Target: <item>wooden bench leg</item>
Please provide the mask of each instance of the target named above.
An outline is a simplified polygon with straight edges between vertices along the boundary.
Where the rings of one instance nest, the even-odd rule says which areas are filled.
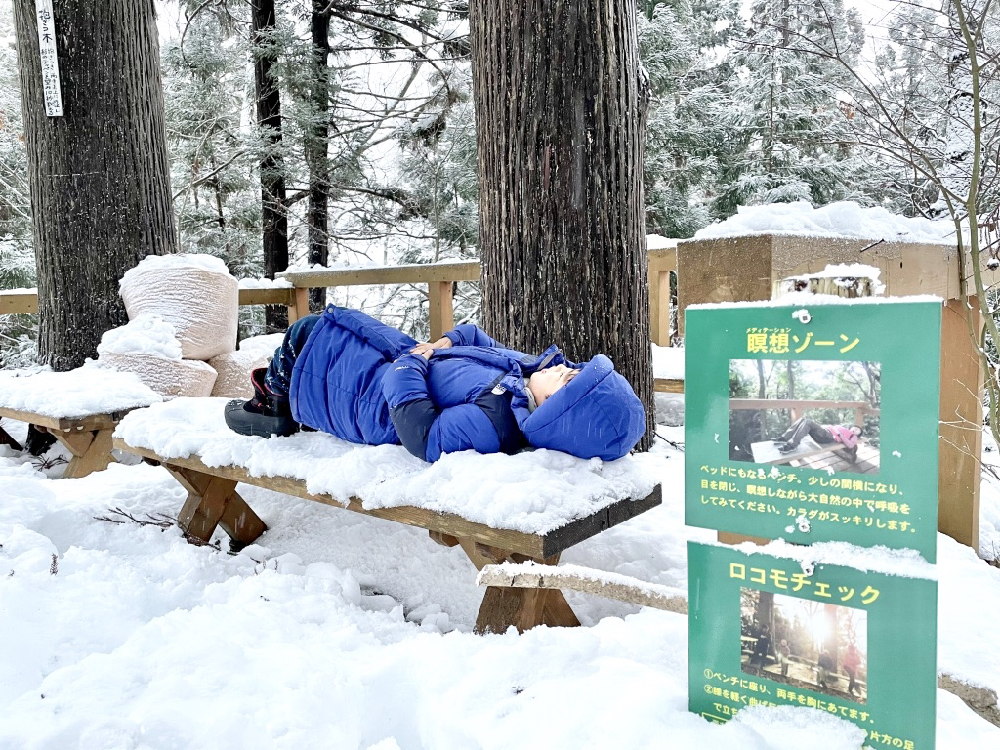
[[[232,547],[239,548],[253,542],[267,529],[266,525],[235,490],[236,481],[207,475],[193,470],[165,464],[167,471],[188,490],[188,497],[178,517],[178,523],[188,537],[207,543],[219,524],[232,539]]]
[[[72,457],[63,475],[64,478],[79,478],[84,477],[94,472],[105,470],[113,458],[111,454],[113,428],[95,431],[65,432],[54,430],[48,431],[53,435],[70,451]]]
[[[581,625],[559,589],[516,588],[498,587],[487,587],[478,615],[475,632],[479,634],[490,633],[503,633],[512,625],[521,633],[533,627],[543,624],[553,627],[573,627]]]
[[[23,451],[23,446],[19,443],[8,433],[0,425],[0,445],[4,445],[12,447],[15,451]]]
[[[574,627],[581,625],[561,592],[557,589],[520,588],[488,586],[480,608],[475,629],[476,633],[504,633],[512,624],[520,633],[539,625]],[[495,564],[507,561],[521,562],[530,559],[468,539],[457,540],[478,570],[489,564]],[[557,565],[559,554],[547,559],[536,561],[549,565]]]

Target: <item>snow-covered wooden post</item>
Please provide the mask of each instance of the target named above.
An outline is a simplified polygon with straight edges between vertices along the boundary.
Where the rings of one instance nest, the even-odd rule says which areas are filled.
[[[983,377],[975,344],[969,333],[970,320],[979,331],[978,307],[962,297],[955,246],[913,242],[888,242],[877,239],[763,233],[751,235],[714,237],[681,241],[677,247],[680,323],[683,327],[683,312],[690,304],[769,300],[776,282],[789,276],[820,272],[829,264],[864,264],[878,268],[888,296],[931,294],[946,300],[942,320],[939,450],[939,530],[974,549],[979,549],[979,463],[981,454]]]
[[[648,266],[650,306],[650,337],[653,344],[666,347],[671,345],[670,284],[670,274],[677,272],[676,248],[678,240],[650,234],[646,236],[646,242],[648,258]]]

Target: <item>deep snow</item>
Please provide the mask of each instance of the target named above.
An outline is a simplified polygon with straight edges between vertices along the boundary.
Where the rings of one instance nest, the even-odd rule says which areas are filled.
[[[150,514],[176,515],[186,493],[163,469],[144,465],[117,465],[78,481],[50,478],[8,448],[0,448],[0,739],[0,748],[135,748],[380,748],[724,748],[838,750],[859,747],[859,729],[807,708],[747,709],[727,726],[717,726],[687,712],[686,617],[577,594],[567,595],[585,627],[479,637],[471,633],[482,592],[475,585],[475,571],[459,548],[440,548],[421,530],[250,487],[240,491],[271,527],[257,543],[234,557],[210,546],[187,545],[176,527],[141,526],[112,511],[117,508],[143,521]],[[712,532],[683,526],[683,455],[660,441],[652,459],[665,491],[663,505],[569,550],[562,560],[673,587],[686,587],[686,539],[713,540]],[[1000,691],[1000,655],[994,630],[1000,619],[1000,572],[945,536],[939,536],[939,670]],[[949,693],[938,690],[938,748],[1000,748],[1000,732]],[[999,544],[1000,499],[994,486],[983,484],[984,544]],[[681,429],[659,427],[668,439],[683,441]],[[17,438],[24,426],[4,421]]]

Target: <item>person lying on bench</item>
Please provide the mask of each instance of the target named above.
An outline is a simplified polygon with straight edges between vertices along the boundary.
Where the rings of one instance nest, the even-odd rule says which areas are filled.
[[[843,445],[852,463],[857,459],[857,446],[862,430],[858,425],[822,425],[808,418],[801,418],[793,422],[781,437],[773,441],[780,453],[790,453],[798,447],[802,439],[808,435],[817,443],[822,446],[826,446],[836,442]]]
[[[224,409],[228,426],[239,434],[265,437],[291,435],[302,425],[358,444],[402,444],[412,454],[431,463],[445,453],[471,449],[483,453],[514,453],[526,447],[549,448],[584,458],[616,459],[628,454],[646,430],[645,408],[628,383],[603,354],[581,365],[568,361],[554,345],[536,357],[503,347],[473,324],[461,324],[434,343],[420,343],[405,334],[358,311],[331,306],[321,315],[306,316],[289,327],[268,368],[253,371],[251,378],[255,394],[250,401],[231,400]]]

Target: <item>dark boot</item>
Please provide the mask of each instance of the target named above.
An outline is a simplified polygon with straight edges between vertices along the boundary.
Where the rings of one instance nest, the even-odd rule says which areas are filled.
[[[47,452],[49,448],[57,442],[56,437],[50,433],[44,428],[40,428],[33,424],[29,424],[24,447],[30,455],[37,457],[41,456]]]
[[[265,384],[266,367],[252,371],[251,380],[255,395],[248,401],[232,400],[225,406],[225,420],[230,429],[242,435],[268,438],[272,436],[288,436],[298,431],[299,425],[293,420],[288,400],[271,393]]]

